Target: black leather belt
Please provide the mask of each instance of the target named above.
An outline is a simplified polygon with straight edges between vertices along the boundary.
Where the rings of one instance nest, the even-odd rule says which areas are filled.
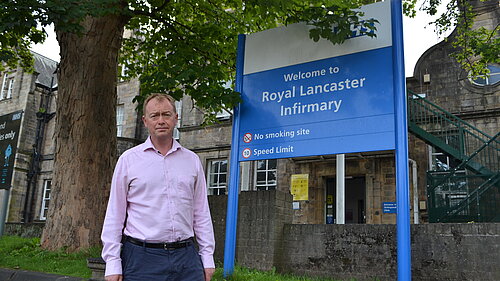
[[[188,239],[176,242],[162,243],[154,243],[146,242],[142,240],[127,236],[124,236],[124,242],[128,241],[129,242],[136,245],[143,246],[149,248],[162,248],[166,250],[172,250],[186,247],[190,245],[193,241],[193,238],[188,238]]]

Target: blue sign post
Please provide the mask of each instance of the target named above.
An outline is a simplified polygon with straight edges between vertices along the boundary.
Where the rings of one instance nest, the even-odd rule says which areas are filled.
[[[361,8],[367,18],[376,18],[379,22],[376,40],[367,36],[356,36],[347,40],[343,45],[333,46],[327,39],[314,42],[308,37],[309,27],[304,24],[296,24],[239,37],[237,63],[236,90],[242,93],[243,102],[234,111],[233,129],[224,262],[224,276],[231,275],[234,269],[239,177],[239,162],[245,161],[396,149],[398,257],[398,280],[411,280],[409,234],[408,167],[405,84],[403,66],[401,1],[393,0],[368,5]]]
[[[237,227],[238,202],[239,171],[239,161],[230,161],[230,170],[226,222],[226,229],[224,257],[224,276],[232,275],[234,270]],[[243,64],[244,63],[243,58],[245,42],[245,35],[239,35],[238,40],[237,66],[236,81],[236,91],[242,92]],[[240,138],[238,133],[240,128],[240,105],[234,108],[233,117],[231,160],[232,159],[238,159],[238,149],[234,149],[238,146]]]
[[[410,222],[408,166],[409,165],[408,154],[408,134],[406,100],[406,91],[404,69],[402,13],[402,5],[401,0],[391,0],[391,6],[393,51],[394,85],[395,99],[394,104],[397,118],[395,119],[396,135],[396,192],[397,212],[396,216],[397,232],[398,281],[411,281],[411,259],[410,236]]]

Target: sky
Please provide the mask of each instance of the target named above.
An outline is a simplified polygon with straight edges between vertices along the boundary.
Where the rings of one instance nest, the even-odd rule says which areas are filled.
[[[433,19],[423,12],[418,11],[416,18],[403,17],[403,22],[405,67],[405,76],[409,77],[413,76],[413,72],[415,65],[419,58],[427,49],[443,40],[443,37],[439,37],[435,34],[433,26],[428,24]],[[32,50],[38,53],[56,61],[59,61],[59,46],[52,26],[47,29],[48,37],[44,43],[32,46]],[[419,0],[417,6],[422,2],[424,0]]]

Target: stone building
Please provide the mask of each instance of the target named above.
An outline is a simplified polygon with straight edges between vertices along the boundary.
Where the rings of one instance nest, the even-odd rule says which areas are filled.
[[[34,73],[25,72],[22,68],[9,69],[1,73],[2,93],[0,97],[0,111],[2,116],[16,112],[22,112],[21,123],[18,134],[18,146],[12,171],[12,179],[10,190],[4,190],[1,201],[10,192],[9,208],[6,216],[8,221],[18,222],[45,219],[47,209],[50,198],[51,178],[54,156],[54,147],[52,138],[54,131],[54,115],[57,96],[57,77],[55,73],[58,63],[34,52]]]

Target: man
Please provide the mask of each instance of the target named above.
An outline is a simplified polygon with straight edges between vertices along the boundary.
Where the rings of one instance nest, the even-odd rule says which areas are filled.
[[[106,281],[146,281],[166,280],[209,281],[215,270],[213,255],[215,246],[213,230],[207,197],[205,176],[198,156],[180,145],[172,137],[178,118],[173,97],[163,94],[153,94],[147,98],[144,104],[142,119],[149,132],[150,136],[144,143],[126,151],[120,157],[115,168],[106,215],[101,238],[104,246],[102,255],[106,263]],[[195,248],[193,239],[195,235],[199,248],[198,253]]]

